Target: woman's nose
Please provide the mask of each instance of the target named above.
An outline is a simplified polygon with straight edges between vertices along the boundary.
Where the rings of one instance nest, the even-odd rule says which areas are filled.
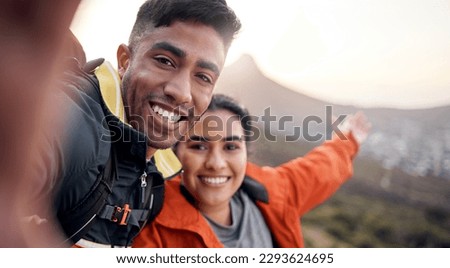
[[[205,167],[212,170],[218,170],[222,169],[226,167],[226,161],[225,159],[220,152],[214,151],[209,154],[207,159],[205,163]]]

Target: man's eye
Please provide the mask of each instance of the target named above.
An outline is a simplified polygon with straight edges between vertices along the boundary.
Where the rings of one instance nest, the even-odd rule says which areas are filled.
[[[212,84],[212,80],[209,76],[202,74],[198,74],[197,77],[198,77],[202,80],[207,83]]]
[[[156,61],[157,61],[162,64],[165,65],[173,67],[175,66],[173,62],[168,59],[164,57],[155,57]]]

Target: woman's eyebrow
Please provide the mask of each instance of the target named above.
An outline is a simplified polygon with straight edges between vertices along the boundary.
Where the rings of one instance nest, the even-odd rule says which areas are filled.
[[[242,135],[240,136],[235,135],[233,136],[229,136],[224,138],[223,140],[226,141],[243,141],[243,137]]]
[[[235,135],[229,136],[222,138],[221,138],[216,135],[217,136],[207,137],[195,135],[193,135],[189,137],[190,142],[191,141],[203,142],[216,141],[221,140],[226,142],[229,141],[243,141],[243,136],[239,136]],[[219,138],[221,139],[218,139]]]

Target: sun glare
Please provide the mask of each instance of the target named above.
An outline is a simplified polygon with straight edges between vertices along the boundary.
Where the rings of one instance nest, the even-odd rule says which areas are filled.
[[[358,104],[366,106],[424,107],[449,104],[450,100],[450,15],[449,2],[444,0],[421,1],[417,0],[370,0],[366,1],[352,0],[335,1],[331,0],[280,0],[276,1],[244,0],[228,0],[229,5],[233,8],[242,21],[243,28],[230,49],[226,65],[233,63],[243,54],[250,54],[263,72],[272,79],[293,89],[315,97],[345,104]],[[84,46],[89,59],[100,57],[105,57],[115,65],[116,48],[121,43],[126,43],[138,9],[143,0],[135,1],[113,0],[97,0],[93,1],[83,1],[73,23],[72,28]]]

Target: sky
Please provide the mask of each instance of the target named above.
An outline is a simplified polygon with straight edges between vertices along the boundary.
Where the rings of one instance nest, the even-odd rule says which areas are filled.
[[[406,109],[426,108],[445,105],[450,105],[450,0],[231,0],[227,3],[233,8],[243,24],[243,28],[230,48],[226,65],[233,63],[243,54],[250,54],[255,60],[262,72],[271,79],[289,88],[310,96],[340,104],[346,104],[364,107],[388,107]],[[116,65],[116,50],[119,44],[127,42],[129,33],[133,25],[137,11],[143,0],[83,0],[75,17],[71,28],[84,46],[88,59],[103,57]]]

